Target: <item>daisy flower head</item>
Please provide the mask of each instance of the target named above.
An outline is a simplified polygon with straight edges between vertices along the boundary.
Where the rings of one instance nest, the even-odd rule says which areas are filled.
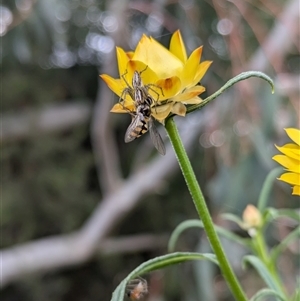
[[[289,143],[282,146],[281,147],[277,146],[276,147],[282,154],[275,155],[272,159],[274,160],[285,168],[286,172],[281,175],[278,179],[287,183],[293,187],[292,195],[300,195],[300,130],[293,128],[284,129],[289,137],[294,143]]]
[[[115,79],[106,74],[100,75],[112,91],[120,97],[119,103],[115,104],[110,112],[119,113],[128,113],[136,111],[135,99],[133,94],[134,88],[134,76],[137,71],[140,75],[142,85],[153,99],[151,114],[155,119],[163,123],[166,118],[171,114],[176,114],[185,117],[187,105],[198,104],[202,101],[199,95],[205,91],[205,88],[199,84],[212,62],[208,61],[201,62],[202,46],[194,50],[188,58],[185,47],[179,30],[172,35],[169,47],[169,50],[151,37],[143,35],[138,44],[134,52],[126,52],[121,48],[117,48],[117,58],[120,78]]]

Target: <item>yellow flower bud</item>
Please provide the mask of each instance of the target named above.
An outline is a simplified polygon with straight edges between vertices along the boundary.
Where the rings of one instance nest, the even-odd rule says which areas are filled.
[[[262,218],[261,214],[257,208],[253,205],[252,206],[251,204],[247,206],[243,213],[244,229],[248,230],[252,228],[258,228],[261,226],[262,222]]]

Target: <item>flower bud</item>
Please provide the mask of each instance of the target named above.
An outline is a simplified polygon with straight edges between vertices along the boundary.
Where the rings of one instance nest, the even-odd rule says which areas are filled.
[[[261,214],[257,208],[253,205],[249,204],[251,205],[247,205],[247,206],[243,213],[244,229],[249,230],[253,228],[259,228],[262,224],[262,218]]]

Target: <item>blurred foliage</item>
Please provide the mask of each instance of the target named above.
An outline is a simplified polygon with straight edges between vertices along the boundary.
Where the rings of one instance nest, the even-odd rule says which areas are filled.
[[[90,152],[81,145],[86,133],[86,128],[76,130],[72,133],[66,133],[56,137],[41,137],[33,141],[25,141],[6,147],[2,152],[3,189],[2,194],[4,200],[3,205],[2,232],[3,236],[2,243],[4,247],[19,242],[23,242],[36,237],[41,237],[62,232],[66,232],[78,228],[92,211],[99,197],[97,186],[91,187],[91,173],[93,165],[93,159]],[[83,202],[85,206],[81,207]]]
[[[110,1],[82,0],[23,0],[7,1],[1,3],[1,19],[2,50],[1,55],[2,113],[21,112],[50,104],[73,102],[78,99],[95,99],[98,87],[98,69],[117,45],[110,35],[117,29],[113,14],[106,9]],[[81,227],[101,199],[101,194],[90,140],[89,123],[57,134],[49,134],[10,143],[3,143],[1,147],[2,188],[1,247],[8,247],[50,235],[68,233]],[[255,99],[248,99],[246,94],[232,90],[224,97],[211,106],[205,107],[203,112],[214,111],[215,115],[205,127],[193,149],[192,162],[213,214],[225,211],[240,214],[248,203],[256,202],[264,178],[272,166],[271,157],[275,153],[274,142],[279,139],[283,127],[296,125],[297,116],[288,96],[271,95],[268,88],[256,84]],[[260,44],[250,20],[255,20],[261,28],[261,35],[266,36],[275,22],[286,1],[278,0],[273,2],[249,1],[243,4],[250,19],[245,19],[230,0],[217,7],[211,1],[191,1],[167,2],[162,11],[157,11],[152,1],[129,1],[126,16],[128,20],[128,49],[134,47],[142,33],[150,34],[168,45],[171,31],[180,28],[190,51],[199,45],[204,44],[204,58],[215,62],[203,81],[209,95],[215,91],[236,72],[235,66],[239,57],[228,45],[228,34],[235,29],[235,22],[239,22],[238,35],[243,44],[241,61],[249,59]],[[2,301],[58,301],[109,300],[111,293],[121,279],[142,262],[159,254],[153,251],[139,254],[108,257],[96,256],[89,263],[40,276],[34,275],[5,288],[2,293]],[[113,231],[113,236],[146,232],[163,233],[170,232],[183,220],[197,217],[181,174],[174,174],[172,178],[165,181],[157,194],[146,197]],[[166,301],[193,300],[200,294],[190,280],[194,274],[191,265],[170,268],[163,279]],[[115,126],[115,132],[122,155],[121,161],[124,174],[128,174],[135,161],[134,151],[139,145],[146,146],[146,137],[125,147],[123,141],[125,119],[112,115]],[[280,185],[275,191],[272,206],[298,206],[292,202],[286,186]],[[285,57],[285,72],[298,74],[299,70],[296,61],[299,57],[298,52],[294,50]],[[181,250],[191,250],[197,246],[199,232],[191,232],[180,245]],[[217,295],[222,300],[230,300],[230,296],[222,281],[217,277],[214,283]],[[256,285],[255,275],[249,274],[247,281]],[[269,76],[277,76],[270,68]]]

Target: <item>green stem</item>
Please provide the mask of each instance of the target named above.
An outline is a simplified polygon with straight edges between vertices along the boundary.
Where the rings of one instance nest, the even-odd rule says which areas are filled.
[[[218,260],[222,273],[230,288],[236,300],[241,301],[247,301],[247,298],[238,281],[229,263],[216,232],[208,209],[203,195],[184,147],[180,137],[175,123],[173,119],[169,118],[166,123],[166,128],[171,142],[175,151],[176,155],[178,161],[195,206],[199,216],[203,223],[204,227],[212,248]]]
[[[273,260],[272,259],[272,258],[268,252],[266,244],[261,229],[258,229],[256,234],[253,238],[254,253],[256,253],[258,258],[260,258],[265,265],[273,279],[276,282],[277,286],[281,291],[281,293],[287,297],[287,295],[284,289]]]
[[[272,93],[274,93],[274,85],[272,80],[270,77],[263,73],[258,71],[250,71],[246,72],[243,72],[231,79],[227,82],[217,91],[205,99],[200,102],[202,103],[198,104],[189,106],[187,110],[187,114],[199,109],[200,109],[223,93],[226,90],[235,84],[240,81],[245,80],[251,77],[255,77],[263,79],[267,81],[270,85],[272,89]]]

